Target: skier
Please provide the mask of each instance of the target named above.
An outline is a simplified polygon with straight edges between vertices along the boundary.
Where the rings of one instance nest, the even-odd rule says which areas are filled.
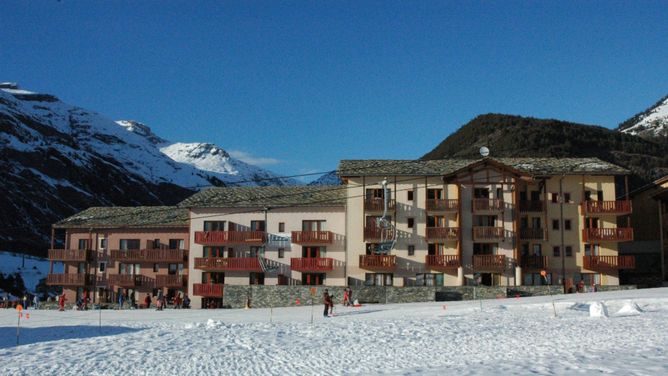
[[[331,296],[329,294],[327,289],[325,289],[323,295],[324,310],[323,315],[325,317],[329,317],[330,307],[334,306],[333,305]]]

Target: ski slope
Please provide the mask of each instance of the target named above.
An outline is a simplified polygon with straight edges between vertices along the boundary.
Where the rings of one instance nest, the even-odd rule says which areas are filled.
[[[268,309],[232,310],[165,310],[81,311],[27,311],[32,315],[21,323],[21,345],[16,346],[17,313],[12,310],[0,310],[0,374],[13,375],[292,375],[502,375],[515,374],[562,375],[583,374],[668,375],[668,288],[630,291],[564,295],[547,297],[410,304],[368,305],[359,308],[335,307],[335,317],[322,318],[322,305]]]

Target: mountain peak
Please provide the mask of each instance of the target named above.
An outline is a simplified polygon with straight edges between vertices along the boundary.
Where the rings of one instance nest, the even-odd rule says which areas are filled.
[[[647,138],[660,137],[668,137],[668,94],[652,106],[644,111],[633,116],[619,125],[618,130],[625,133]]]
[[[141,136],[145,138],[154,145],[167,143],[167,141],[154,134],[149,126],[140,122],[132,120],[117,120],[116,123],[131,132]]]

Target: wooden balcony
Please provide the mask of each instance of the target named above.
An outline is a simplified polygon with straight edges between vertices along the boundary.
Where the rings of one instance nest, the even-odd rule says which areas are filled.
[[[459,227],[426,227],[426,235],[427,241],[431,243],[436,242],[451,241],[459,239]]]
[[[434,212],[455,212],[459,210],[459,199],[428,199],[426,202],[426,207],[427,211]]]
[[[545,209],[545,201],[543,200],[520,200],[519,203],[520,212],[526,213],[529,212],[543,212]]]
[[[208,297],[223,297],[224,285],[222,284],[212,284],[194,283],[193,286],[193,295],[197,296]]]
[[[364,229],[364,241],[371,242],[381,242],[381,234],[382,232],[380,228],[375,226],[366,226]],[[392,239],[394,235],[393,231],[386,231],[386,238]]]
[[[520,260],[520,265],[523,269],[530,270],[542,270],[547,268],[548,264],[548,260],[547,256],[523,256]]]
[[[180,288],[187,287],[187,275],[157,275],[155,281],[155,287],[158,288],[162,287],[175,288]]]
[[[497,213],[504,210],[504,201],[500,199],[472,199],[472,211],[475,213],[479,213],[483,212],[488,213]]]
[[[543,228],[520,228],[519,232],[520,236],[519,236],[521,240],[547,240],[547,230]]]
[[[197,269],[209,271],[238,271],[261,272],[262,270],[257,257],[239,258],[210,257],[208,258],[194,258],[194,268]]]
[[[295,271],[302,272],[309,272],[332,271],[333,269],[333,258],[291,258],[291,269]]]
[[[425,262],[427,269],[448,270],[455,270],[461,266],[461,261],[459,255],[426,255]]]
[[[632,211],[632,206],[631,201],[623,200],[619,201],[586,201],[581,204],[583,212],[587,215],[621,215],[630,214]]]
[[[506,257],[503,255],[473,255],[473,269],[477,272],[488,272],[499,273],[504,271],[506,267]]]
[[[384,198],[366,198],[364,201],[364,207],[365,211],[372,212],[382,212],[384,209]],[[395,210],[396,203],[394,199],[388,199],[388,210]]]
[[[135,275],[127,274],[112,274],[108,276],[109,285],[126,288],[145,287],[153,288],[155,285],[155,280],[144,275],[139,274]]]
[[[261,245],[265,243],[266,237],[266,232],[262,231],[197,231],[195,234],[195,243],[203,245],[219,245],[238,244]]]
[[[615,228],[586,228],[582,230],[583,242],[609,241],[616,242],[633,241],[633,228],[622,228],[619,227]]]
[[[139,250],[110,250],[110,257],[112,261],[129,262],[172,262],[179,263],[187,260],[187,251],[179,249],[143,249]]]
[[[477,226],[472,228],[473,236],[473,241],[484,242],[497,242],[505,240],[505,229],[501,227],[493,227]]]
[[[330,231],[292,231],[292,242],[296,244],[331,244],[333,241],[333,233]]]
[[[370,270],[387,271],[391,271],[396,269],[396,255],[360,255],[359,264],[360,268]]]
[[[46,284],[56,286],[92,286],[96,284],[95,277],[96,276],[88,274],[69,273],[65,274],[48,274],[47,277]]]
[[[60,261],[69,261],[84,262],[93,260],[96,251],[90,250],[83,250],[61,249],[48,249],[48,256],[49,260]]]
[[[583,256],[583,267],[589,270],[603,272],[608,272],[623,269],[635,269],[635,256]]]

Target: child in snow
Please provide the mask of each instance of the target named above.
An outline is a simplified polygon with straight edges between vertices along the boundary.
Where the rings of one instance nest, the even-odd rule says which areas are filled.
[[[64,291],[63,294],[59,296],[59,311],[64,311],[64,309],[65,301],[67,300]]]

